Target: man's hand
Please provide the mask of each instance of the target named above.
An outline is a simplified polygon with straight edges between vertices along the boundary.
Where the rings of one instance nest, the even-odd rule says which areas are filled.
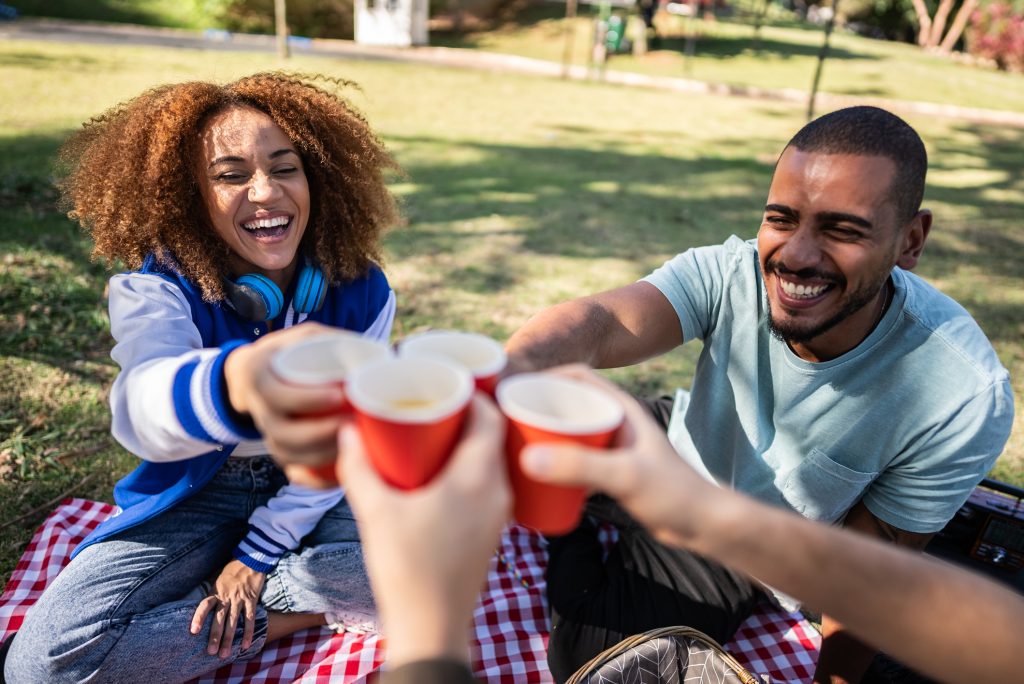
[[[224,373],[230,403],[237,412],[251,416],[257,428],[262,434],[272,456],[280,465],[299,464],[317,466],[333,461],[337,455],[336,435],[340,424],[340,415],[333,414],[312,418],[298,418],[301,414],[321,413],[332,407],[341,405],[344,399],[343,391],[335,385],[307,386],[289,384],[274,374],[270,366],[270,359],[280,349],[305,338],[332,332],[331,328],[310,321],[269,334],[256,342],[239,347],[228,355],[224,365]]]
[[[448,464],[435,479],[422,488],[407,492],[397,490],[384,483],[368,461],[362,439],[352,423],[344,424],[339,438],[344,455],[339,466],[347,486],[347,495],[358,520],[366,564],[387,641],[391,667],[423,658],[446,657],[462,660],[468,659],[468,628],[476,599],[485,580],[489,559],[510,516],[511,498],[503,457],[504,423],[492,401],[478,393],[473,401],[463,436]]]
[[[219,654],[220,658],[225,659],[231,655],[234,633],[240,618],[244,620],[244,625],[241,649],[245,650],[251,647],[254,633],[256,608],[265,580],[265,575],[250,568],[238,560],[232,560],[223,569],[215,582],[212,594],[201,601],[194,615],[190,628],[191,634],[199,634],[208,617],[213,615],[207,651],[211,655]]]
[[[567,366],[553,371],[597,386],[617,398],[625,409],[625,421],[611,450],[601,450],[572,445],[532,445],[525,448],[520,457],[523,470],[538,480],[554,484],[582,486],[608,494],[663,543],[687,547],[696,533],[696,521],[702,509],[702,501],[715,495],[717,488],[702,478],[680,458],[660,427],[656,425],[640,404],[609,382],[582,366]]]

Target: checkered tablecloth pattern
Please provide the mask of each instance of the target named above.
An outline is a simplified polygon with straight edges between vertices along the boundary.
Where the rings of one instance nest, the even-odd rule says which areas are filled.
[[[524,528],[512,525],[503,535],[501,545],[491,562],[487,585],[474,614],[475,638],[472,651],[473,665],[478,677],[489,684],[546,683],[552,681],[544,663],[548,631],[543,576],[545,552],[541,538]],[[384,662],[383,641],[375,635],[337,634],[322,628],[299,632],[269,645],[257,658],[224,667],[196,682],[317,683],[362,682]],[[19,630],[25,613],[68,560],[72,549],[85,535],[115,510],[112,505],[80,499],[68,499],[61,503],[36,532],[0,597],[0,640]],[[727,648],[754,673],[774,683],[811,681],[821,637],[798,613],[788,614],[765,606],[746,621]]]

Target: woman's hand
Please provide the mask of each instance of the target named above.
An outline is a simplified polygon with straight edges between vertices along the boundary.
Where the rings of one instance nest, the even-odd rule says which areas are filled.
[[[304,386],[286,383],[271,370],[270,360],[277,351],[302,339],[331,332],[335,329],[312,322],[304,323],[271,333],[257,341],[237,348],[228,355],[223,366],[230,404],[239,413],[249,415],[263,436],[271,455],[280,465],[297,464],[316,466],[332,462],[337,456],[336,436],[340,425],[340,416],[336,413],[315,417],[300,417],[304,414],[321,413],[344,402],[343,390],[333,385]]]
[[[237,560],[232,560],[223,569],[214,584],[213,593],[201,601],[194,615],[190,628],[191,634],[199,634],[208,617],[212,615],[212,622],[207,651],[211,655],[218,654],[223,659],[231,655],[234,633],[240,617],[245,620],[241,647],[243,651],[251,647],[254,633],[256,609],[265,580],[265,574],[254,570]]]

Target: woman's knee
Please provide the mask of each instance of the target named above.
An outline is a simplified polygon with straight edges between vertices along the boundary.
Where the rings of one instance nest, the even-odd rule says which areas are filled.
[[[116,641],[123,626],[116,624],[78,624],[73,627],[62,624],[59,619],[51,620],[45,612],[27,616],[20,630],[12,638],[3,669],[5,680],[11,684],[46,682],[75,682],[89,680],[101,667],[106,654]]]

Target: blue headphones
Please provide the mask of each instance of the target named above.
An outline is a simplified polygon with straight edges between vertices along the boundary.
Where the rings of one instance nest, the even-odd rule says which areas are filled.
[[[267,277],[256,273],[242,275],[235,281],[226,278],[222,278],[228,302],[241,317],[254,322],[262,322],[274,319],[280,314],[284,306],[284,297],[279,287]],[[315,265],[304,262],[298,274],[293,304],[294,309],[301,313],[310,313],[319,310],[323,305],[326,295],[328,283],[322,271]]]

